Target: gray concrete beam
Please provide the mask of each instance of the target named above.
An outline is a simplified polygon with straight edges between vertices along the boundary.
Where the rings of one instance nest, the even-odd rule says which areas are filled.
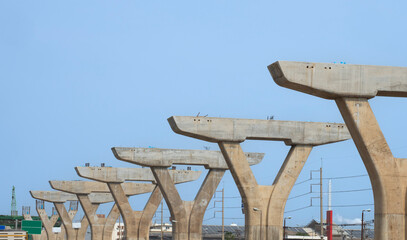
[[[356,97],[371,98],[377,96],[407,97],[407,67],[401,67],[379,66],[344,64],[320,63],[303,62],[279,61],[267,66],[275,82],[280,86],[295,90],[316,96],[328,99],[335,99],[341,97]]]
[[[117,159],[133,163],[144,166],[153,167],[169,167],[175,164],[184,165],[201,165],[208,169],[228,169],[227,165],[220,151],[195,150],[173,149],[147,148],[131,148],[115,147],[111,149]],[[263,153],[245,153],[250,165],[258,164],[263,159],[264,155]]]
[[[155,182],[154,177],[150,169],[146,168],[124,168],[102,167],[75,167],[76,172],[79,176],[97,181],[106,182],[111,182],[122,183],[126,181],[144,181]]]
[[[345,124],[335,123],[311,122],[286,121],[268,120],[246,119],[221,118],[201,117],[173,116],[168,119],[170,125],[174,132],[183,135],[211,142],[242,142],[246,140],[261,140],[284,141],[286,145],[313,145],[313,146],[343,141],[349,139],[350,135]]]
[[[63,203],[67,201],[77,201],[77,199],[76,195],[59,191],[30,191],[31,196],[35,199],[41,200],[52,203],[57,202]]]
[[[102,193],[107,193],[107,196],[110,195],[110,191],[106,183],[89,181],[49,181],[52,188],[57,190],[74,194],[79,194]],[[141,194],[150,192],[154,189],[155,185],[154,184],[142,183],[126,182],[121,184],[122,185],[126,195],[129,196]],[[95,196],[99,196],[105,198],[106,198],[103,194],[97,195],[90,194],[91,197]]]
[[[108,183],[121,183],[125,181],[149,181],[154,182],[156,181],[150,169],[148,168],[123,168],[101,167],[76,167],[75,169],[79,176],[89,179],[102,182]],[[175,170],[170,170],[170,173],[176,183],[180,183],[193,181],[199,178],[200,172],[195,171]]]
[[[88,181],[60,181],[52,180],[48,182],[50,183],[50,184],[53,189],[69,193],[76,194],[89,194],[93,192],[104,193],[109,193],[109,190],[106,184],[98,182]]]

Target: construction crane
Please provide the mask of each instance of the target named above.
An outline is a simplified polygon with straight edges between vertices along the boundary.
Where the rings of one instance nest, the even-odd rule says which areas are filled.
[[[15,186],[13,186],[12,190],[12,194],[11,209],[11,216],[16,216],[18,215],[17,206],[15,192]]]

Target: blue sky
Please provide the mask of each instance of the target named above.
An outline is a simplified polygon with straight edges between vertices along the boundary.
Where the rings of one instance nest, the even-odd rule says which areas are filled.
[[[78,179],[73,168],[88,162],[96,166],[103,162],[111,166],[134,166],[116,160],[110,150],[112,146],[202,149],[207,145],[213,150],[219,149],[216,145],[178,135],[172,132],[166,120],[171,115],[207,115],[213,117],[229,117],[266,119],[270,114],[281,120],[343,122],[334,102],[278,87],[273,81],[266,67],[277,60],[324,62],[344,62],[358,64],[404,66],[407,52],[405,23],[407,19],[404,11],[407,4],[400,1],[347,1],[258,1],[254,2],[234,1],[122,1],[118,2],[98,1],[42,2],[4,1],[0,2],[0,99],[2,116],[0,120],[0,140],[2,172],[0,176],[4,192],[0,197],[0,214],[10,214],[11,186],[16,185],[18,210],[27,205],[34,207],[34,200],[28,195],[28,190],[50,190],[48,180]],[[364,175],[366,171],[352,141],[316,147],[311,154],[298,181],[309,179],[309,170],[319,169],[323,158],[324,177]],[[400,157],[407,155],[404,130],[397,124],[406,117],[406,100],[399,98],[376,98],[370,101],[384,133],[395,156]],[[280,142],[249,141],[242,144],[244,151],[266,152],[265,160],[253,169],[260,184],[271,184],[288,151],[288,147]],[[333,194],[333,205],[374,203],[371,191]],[[333,191],[371,188],[368,177],[332,180]],[[310,208],[290,213],[290,225],[304,225],[313,218],[319,219],[318,207]],[[344,222],[360,218],[362,207],[334,208],[334,215]],[[288,201],[286,210],[308,206],[314,193]],[[227,208],[226,223],[244,224],[240,208]],[[196,183],[189,183],[179,187],[182,197],[191,201],[199,188]],[[226,198],[239,195],[232,179],[228,173],[223,180]],[[291,196],[307,193],[314,180],[294,186]],[[207,211],[206,224],[220,224],[220,215],[212,220],[213,209]],[[132,197],[133,204],[137,210],[144,204],[146,196]],[[227,198],[227,206],[240,207],[240,198]],[[100,211],[105,212],[108,207],[102,207]],[[370,212],[366,219],[374,218]]]

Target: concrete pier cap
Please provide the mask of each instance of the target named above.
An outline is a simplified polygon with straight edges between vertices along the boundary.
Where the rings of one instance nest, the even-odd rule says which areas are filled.
[[[150,181],[155,183],[156,181],[150,168],[123,168],[101,167],[76,167],[75,169],[79,176],[97,181],[108,183],[121,183],[125,181]],[[169,170],[170,174],[175,184],[193,181],[198,179],[202,171]]]
[[[179,134],[211,142],[242,142],[246,140],[261,140],[284,141],[286,145],[310,145],[314,146],[343,141],[351,138],[345,124],[339,123],[307,122],[247,119],[222,118],[206,117],[173,116],[167,119],[173,131]]]
[[[219,151],[197,150],[173,149],[147,148],[132,148],[114,147],[112,150],[116,158],[128,162],[135,163],[139,165],[151,167],[169,167],[175,164],[186,165],[202,165],[208,169],[228,169],[228,167],[221,152]],[[250,165],[254,165],[260,163],[264,157],[264,153],[245,153],[246,156]]]
[[[31,196],[35,199],[36,199],[48,202],[58,202],[63,203],[67,201],[76,201],[78,200],[76,196],[76,195],[64,192],[58,191],[30,191]]]
[[[48,181],[53,189],[74,194],[91,194],[88,196],[92,197],[96,193],[105,193],[106,195],[110,195],[110,191],[106,183],[101,182],[85,181]],[[121,184],[126,195],[129,196],[146,193],[152,192],[156,186],[154,184],[142,183],[127,182]],[[99,195],[102,196],[102,194]]]
[[[340,97],[371,98],[379,96],[407,97],[407,67],[374,66],[370,65],[337,64],[329,63],[295,62],[291,61],[278,61],[268,66],[268,68],[275,82],[280,86],[316,96],[327,99],[335,99]]]
[[[31,196],[35,199],[42,200],[47,202],[56,203],[64,203],[68,201],[78,201],[77,195],[69,193],[60,191],[30,191]],[[92,193],[88,195],[91,202],[94,203],[106,203],[114,201],[113,198],[110,193]]]

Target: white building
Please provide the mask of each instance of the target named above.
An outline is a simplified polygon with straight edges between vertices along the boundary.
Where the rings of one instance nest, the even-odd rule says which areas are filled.
[[[120,240],[124,239],[124,223],[115,223],[114,228],[112,234],[112,240]]]

